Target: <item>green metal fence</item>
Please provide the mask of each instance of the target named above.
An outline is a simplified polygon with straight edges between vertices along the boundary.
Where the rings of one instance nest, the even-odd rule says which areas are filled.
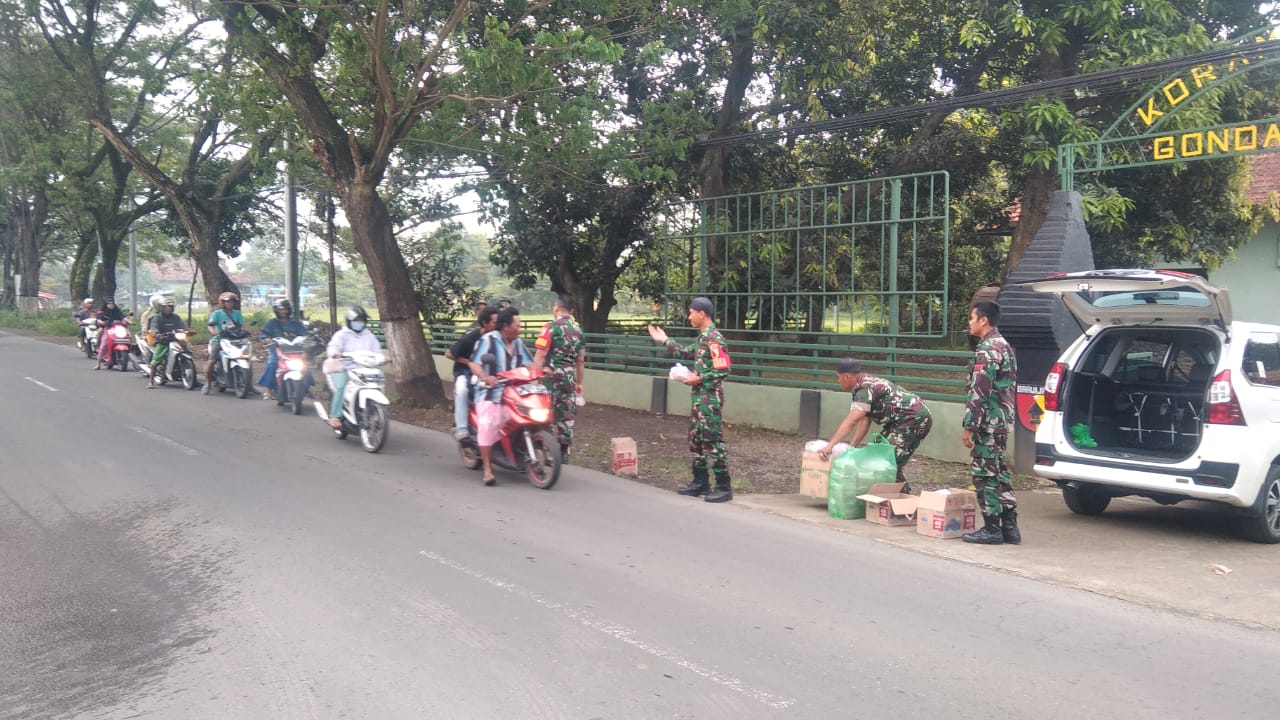
[[[850,355],[860,358],[869,372],[896,382],[930,400],[961,402],[966,379],[967,364],[973,353],[966,351],[895,347],[868,343],[876,338],[823,336],[820,342],[782,342],[729,339],[734,381],[770,386],[810,389],[838,390],[834,370],[840,358]],[[665,375],[675,361],[645,334],[587,333],[587,368],[658,376]],[[469,326],[465,323],[424,327],[434,353],[443,354]],[[691,343],[695,337],[690,329],[668,328],[671,337],[681,343]],[[530,323],[523,335],[530,344],[542,326]],[[643,326],[644,321],[632,321],[626,325]],[[375,332],[381,332],[376,323],[370,323]]]

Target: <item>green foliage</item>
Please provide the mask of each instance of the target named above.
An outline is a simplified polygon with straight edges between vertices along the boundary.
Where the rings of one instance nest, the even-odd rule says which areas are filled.
[[[7,310],[0,310],[0,327],[28,330],[37,332],[44,335],[73,337],[77,334],[78,326],[69,310],[48,310],[39,312],[36,316],[27,318],[21,317],[15,312]]]
[[[400,243],[409,264],[410,276],[423,318],[429,324],[444,323],[456,316],[469,314],[484,299],[483,290],[470,286],[468,272],[472,262],[461,226],[455,223],[446,223],[424,238]]]

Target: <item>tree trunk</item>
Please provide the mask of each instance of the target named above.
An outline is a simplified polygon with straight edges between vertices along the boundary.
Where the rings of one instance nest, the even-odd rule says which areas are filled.
[[[366,265],[375,291],[380,319],[390,360],[396,377],[396,389],[402,402],[421,407],[429,407],[445,403],[443,388],[421,325],[419,305],[414,294],[407,266],[395,240],[392,223],[386,207],[374,186],[366,182],[337,182],[339,196],[352,233],[354,243]]]
[[[118,288],[116,273],[119,252],[121,243],[119,238],[113,238],[110,233],[102,230],[102,256],[100,266],[102,282],[101,286],[102,296],[113,298],[123,307],[131,307],[131,303],[121,303],[116,296]]]
[[[48,201],[43,191],[37,191],[29,203],[25,198],[19,200],[19,207],[12,220],[16,225],[15,249],[16,271],[21,277],[21,285],[17,294],[17,308],[20,315],[26,317],[34,316],[38,310],[38,294],[40,287],[41,258],[40,253],[40,231],[48,214]]]
[[[91,297],[91,281],[94,264],[97,258],[97,244],[92,234],[85,234],[80,237],[75,258],[70,271],[69,283],[72,302],[78,305],[83,299]]]
[[[194,245],[192,256],[198,268],[211,308],[215,306],[217,297],[224,292],[232,292],[239,295],[239,289],[222,268],[219,263],[217,248],[217,227],[204,224],[189,229],[189,232],[200,234],[200,239]]]
[[[1019,218],[1016,226],[1007,258],[999,280],[1002,285],[1025,253],[1029,245],[1047,218],[1047,213],[1052,197],[1058,186],[1056,167],[1034,168],[1028,175],[1021,201]]]

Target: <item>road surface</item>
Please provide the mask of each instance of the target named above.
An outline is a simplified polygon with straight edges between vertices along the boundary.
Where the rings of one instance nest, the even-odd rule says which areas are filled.
[[[273,403],[164,388],[148,392],[136,373],[98,372],[71,348],[0,332],[0,397],[4,410],[0,450],[0,719],[73,718],[888,718],[1185,718],[1273,716],[1280,647],[1275,633],[1173,614],[908,551],[734,505],[712,505],[579,468],[567,468],[557,488],[544,492],[507,473],[491,489],[459,464],[448,436],[395,423],[384,452],[369,456],[354,438],[338,442],[314,416],[293,417]]]

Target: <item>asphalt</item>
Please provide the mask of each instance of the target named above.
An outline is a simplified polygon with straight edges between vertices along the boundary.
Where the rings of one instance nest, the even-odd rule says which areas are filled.
[[[1274,668],[1280,666],[1276,631],[1107,597],[1015,570],[1016,561],[1049,552],[1050,535],[1028,507],[1027,542],[1020,548],[970,549],[856,521],[839,522],[841,533],[778,515],[787,498],[744,497],[719,507],[581,468],[568,468],[556,489],[544,492],[507,473],[490,489],[460,465],[447,435],[394,423],[384,453],[369,456],[351,440],[337,442],[316,417],[293,417],[269,403],[167,388],[148,392],[135,374],[95,372],[72,349],[0,332],[0,398],[4,408],[0,456],[0,718],[550,718],[1111,717],[1144,718],[1265,717],[1274,712]],[[1134,526],[1129,571],[1160,563],[1146,550],[1162,545]],[[1235,571],[1211,582],[1234,583],[1253,574],[1250,564],[1214,556]],[[1070,531],[1053,542],[1070,546]]]
[[[840,520],[829,516],[824,502],[797,495],[743,495],[734,499],[739,505],[823,527],[915,553],[972,564],[1061,587],[1077,589],[1173,612],[1280,631],[1280,545],[1263,545],[1240,538],[1235,516],[1204,502],[1165,506],[1140,498],[1117,498],[1102,515],[1089,517],[1074,514],[1066,508],[1059,491],[1046,489],[1018,494],[1019,522],[1024,542],[1017,546],[982,546],[919,535],[912,526],[889,527],[862,520]]]

